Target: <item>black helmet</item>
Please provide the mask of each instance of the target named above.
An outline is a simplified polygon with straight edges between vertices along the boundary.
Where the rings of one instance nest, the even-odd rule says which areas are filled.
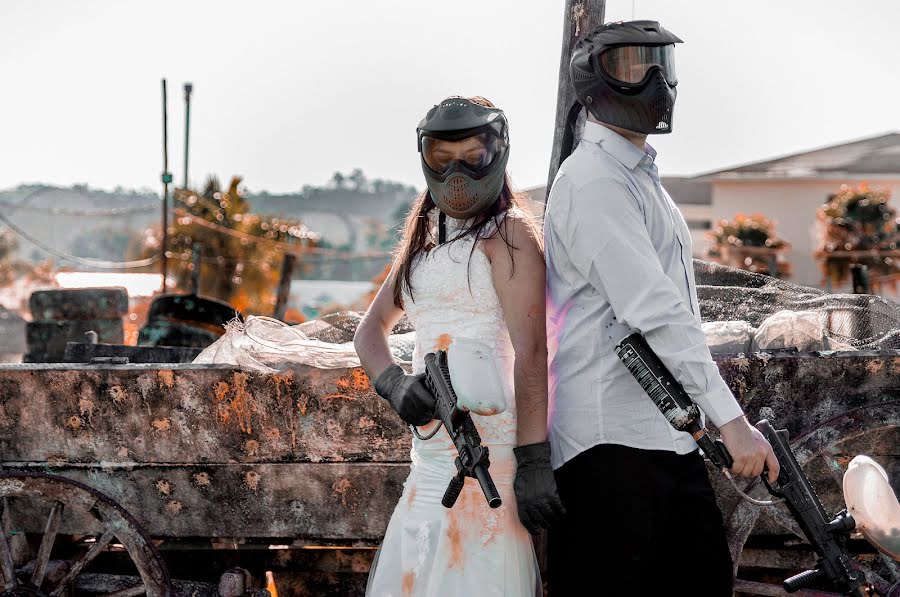
[[[502,110],[482,105],[462,97],[450,97],[432,108],[417,127],[418,144],[424,176],[433,201],[442,212],[453,218],[467,219],[485,210],[498,199],[502,190],[509,153],[508,123]],[[446,142],[461,143],[452,147]]]
[[[660,26],[658,22],[645,20],[604,24],[596,28],[575,44],[570,63],[570,76],[578,101],[598,120],[627,130],[645,134],[671,133],[677,81],[674,68],[674,44],[683,41]]]

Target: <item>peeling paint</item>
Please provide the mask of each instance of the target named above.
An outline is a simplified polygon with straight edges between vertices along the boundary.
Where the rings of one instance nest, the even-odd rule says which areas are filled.
[[[174,372],[170,369],[159,369],[158,374],[159,380],[162,386],[170,390],[174,387]]]
[[[166,418],[159,418],[152,421],[151,425],[155,431],[162,432],[169,431],[171,428],[171,423],[170,419]]]
[[[177,500],[169,500],[166,505],[166,510],[169,514],[178,516],[183,508],[183,504]]]
[[[73,415],[66,421],[66,426],[76,431],[81,428],[82,424],[82,420],[78,415]]]
[[[371,429],[377,426],[375,420],[370,417],[366,416],[360,417],[358,425],[360,429]]]
[[[87,418],[89,422],[94,411],[94,405],[93,401],[82,397],[79,401],[79,407],[80,415]]]
[[[865,368],[870,374],[876,374],[881,373],[885,366],[885,360],[871,360],[866,363]]]
[[[198,487],[203,488],[209,487],[211,484],[209,473],[201,471],[202,472],[197,472],[192,475],[192,480],[194,484]]]
[[[254,471],[248,471],[244,476],[244,483],[246,487],[252,491],[256,491],[258,487],[261,480],[261,475]]]
[[[342,506],[347,507],[354,511],[355,506],[352,499],[355,489],[350,479],[345,477],[335,481],[332,485],[332,494],[340,498]]]
[[[115,385],[108,388],[107,394],[114,404],[120,405],[126,402],[128,397],[125,388],[120,385]]]
[[[158,479],[155,484],[156,490],[161,494],[167,496],[171,495],[172,490],[172,486],[170,482],[165,479]]]
[[[245,442],[244,447],[245,452],[250,456],[256,456],[259,450],[259,442],[255,440],[250,439]]]

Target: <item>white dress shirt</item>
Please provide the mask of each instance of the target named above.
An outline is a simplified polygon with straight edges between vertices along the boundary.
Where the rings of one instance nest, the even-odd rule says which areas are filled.
[[[695,287],[691,238],[682,214],[661,185],[654,160],[656,153],[648,144],[643,152],[619,134],[588,120],[580,144],[560,167],[550,193],[544,223],[547,270],[547,314],[550,406],[549,431],[554,469],[594,445],[607,443],[687,454],[698,447],[690,435],[673,429],[613,351],[619,340],[636,331],[641,333],[657,355],[714,424],[720,426],[744,414],[719,373],[705,341]]]

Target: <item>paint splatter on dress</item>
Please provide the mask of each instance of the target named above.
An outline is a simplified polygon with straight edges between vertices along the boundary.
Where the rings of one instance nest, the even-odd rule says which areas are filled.
[[[456,504],[451,510],[441,506],[441,499],[455,470],[456,449],[443,429],[429,441],[413,439],[411,472],[404,485],[403,494],[392,515],[367,588],[367,597],[531,597],[543,594],[531,538],[518,519],[513,489],[516,424],[512,369],[513,352],[501,307],[492,283],[490,263],[473,236],[437,247],[417,259],[412,270],[413,298],[404,294],[404,305],[417,333],[413,362],[414,373],[424,371],[424,355],[436,348],[443,348],[456,337],[474,338],[493,347],[501,370],[508,409],[495,416],[472,416],[484,444],[490,447],[490,471],[504,504],[496,509],[489,508],[476,480],[468,478]],[[463,223],[447,217],[448,239]],[[436,239],[436,209],[429,216]],[[425,437],[434,423],[419,429]]]

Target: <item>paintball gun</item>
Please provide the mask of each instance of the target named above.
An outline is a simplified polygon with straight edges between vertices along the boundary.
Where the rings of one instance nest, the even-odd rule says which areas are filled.
[[[794,592],[822,580],[852,596],[863,597],[867,594],[862,576],[853,566],[846,547],[846,541],[856,525],[854,519],[845,510],[833,518],[829,517],[790,448],[787,430],[776,430],[764,419],[757,423],[757,427],[770,443],[780,466],[779,476],[774,486],[767,481],[767,471],[763,473],[762,478],[770,494],[783,500],[819,557],[816,568],[789,578],[782,583],[787,592]],[[712,463],[731,479],[728,469],[733,465],[733,459],[721,440],[712,440],[702,424],[699,409],[686,392],[639,333],[632,333],[616,345],[616,353],[636,380],[674,428],[691,434]],[[735,486],[744,498],[762,505],[772,505],[776,502],[761,502],[746,495]]]
[[[439,351],[425,355],[425,383],[436,399],[436,418],[440,420],[457,449],[459,455],[455,460],[457,474],[451,479],[442,499],[442,505],[447,508],[453,507],[464,485],[466,476],[477,479],[491,509],[501,506],[501,499],[489,472],[489,450],[487,446],[482,446],[480,437],[468,411],[457,408],[457,398],[450,380],[447,351]]]

